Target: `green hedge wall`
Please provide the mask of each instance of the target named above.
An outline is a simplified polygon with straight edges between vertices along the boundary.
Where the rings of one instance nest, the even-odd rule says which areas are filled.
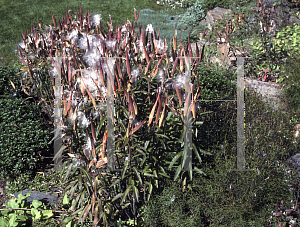
[[[17,66],[1,67],[0,70],[0,148],[0,173],[2,177],[16,177],[22,173],[28,172],[28,170],[34,170],[43,160],[42,156],[50,152],[50,145],[47,143],[52,139],[51,128],[42,124],[42,115],[38,106],[37,106],[32,98],[25,100],[20,88],[19,75],[16,74],[19,70]],[[8,78],[14,83],[16,90],[14,90]]]

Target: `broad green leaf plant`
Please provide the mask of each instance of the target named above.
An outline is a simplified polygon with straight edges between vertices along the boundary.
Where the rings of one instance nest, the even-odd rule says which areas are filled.
[[[30,205],[25,201],[25,198],[29,197],[31,193],[29,193],[24,197],[21,192],[17,198],[12,199],[4,205],[6,208],[0,210],[0,226],[2,227],[25,226],[27,226],[39,223],[46,223],[50,218],[54,216],[52,210],[48,210],[42,202],[34,199]]]

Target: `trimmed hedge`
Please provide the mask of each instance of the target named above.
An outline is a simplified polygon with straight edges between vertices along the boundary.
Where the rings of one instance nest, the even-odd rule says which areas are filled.
[[[41,123],[42,116],[39,107],[34,103],[32,98],[25,100],[25,97],[22,97],[22,93],[20,87],[19,76],[15,74],[18,72],[18,68],[14,66],[8,67],[0,67],[0,116],[0,172],[2,177],[16,177],[21,174],[37,168],[38,164],[43,161],[42,157],[45,153],[49,152],[50,146],[48,143],[51,139],[51,127],[48,128]],[[13,89],[8,78],[14,83],[16,90]]]

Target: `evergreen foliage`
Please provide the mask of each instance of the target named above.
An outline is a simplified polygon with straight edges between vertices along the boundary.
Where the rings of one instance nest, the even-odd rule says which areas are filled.
[[[0,104],[0,170],[3,177],[16,177],[22,173],[26,173],[30,170],[34,170],[37,166],[39,161],[44,160],[40,157],[45,154],[45,151],[49,152],[49,147],[48,143],[51,138],[50,130],[41,124],[42,115],[38,106],[36,106],[33,98],[29,98],[26,100],[22,97],[23,93],[19,92],[18,77],[16,74],[18,68],[10,67],[0,67],[0,86],[1,95]],[[13,89],[8,78],[10,78],[12,82],[16,86],[16,90]]]
[[[195,4],[187,9],[186,13],[180,16],[182,22],[191,26],[197,26],[201,20],[205,19],[206,14],[205,11],[202,6],[201,1],[197,0]]]

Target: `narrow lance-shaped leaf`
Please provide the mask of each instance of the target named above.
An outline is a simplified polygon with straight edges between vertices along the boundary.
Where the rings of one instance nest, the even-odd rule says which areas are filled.
[[[182,97],[181,93],[173,79],[174,78],[171,78],[175,88],[177,96],[178,96],[179,102],[181,106],[182,104]]]
[[[200,61],[202,61],[205,55],[204,53],[205,43],[202,47],[200,58]]]
[[[121,198],[124,194],[125,193],[120,193],[116,195],[112,200],[112,202],[113,202],[119,198]]]
[[[93,141],[96,142],[96,135],[94,125],[92,121],[91,122],[91,129],[92,133]]]
[[[95,195],[93,192],[91,202],[91,206],[92,214],[94,214],[94,209],[96,200]]]
[[[133,114],[133,118],[135,118],[134,109],[131,98],[127,92],[125,91],[127,90],[124,90],[125,96],[129,104],[129,116],[131,112]]]
[[[139,20],[140,13],[140,11],[134,21],[135,22],[137,22],[138,18]]]
[[[52,12],[51,11],[52,19],[54,24],[55,30],[57,28],[56,21],[54,16]]]
[[[178,57],[176,57],[176,60],[175,60],[171,74],[171,76],[172,78],[175,72],[175,69],[178,61]]]
[[[164,106],[161,116],[159,123],[159,126],[160,128],[164,119],[166,106],[167,100],[169,98],[166,97],[164,104]]]
[[[104,132],[104,133],[102,145],[102,149],[101,158],[104,159],[104,156],[106,147],[107,135],[107,131]]]
[[[175,33],[173,39],[173,47],[175,51],[177,46],[176,43],[177,33],[176,24],[175,26]]]
[[[130,79],[131,77],[130,65],[128,55],[128,50],[126,47],[126,64],[127,72]]]
[[[150,64],[150,60],[147,52],[146,49],[145,45],[143,43],[143,47],[146,60],[148,65]]]
[[[132,131],[131,134],[134,134],[143,124],[146,120],[145,118],[141,123],[136,126]]]
[[[69,85],[71,88],[71,83],[72,79],[71,74],[71,69],[70,60],[69,62],[68,71],[68,75]]]
[[[94,157],[94,160],[98,160],[97,159],[95,148],[95,145],[93,140],[91,140],[92,146],[92,153]]]
[[[139,33],[141,37],[141,28],[139,23]]]
[[[101,59],[99,59],[100,67],[99,69],[100,73],[100,77],[102,85],[103,86],[105,86],[104,76],[103,75],[102,66]]]
[[[59,26],[59,29],[62,30],[62,23],[60,17],[59,18],[59,24],[58,22]]]
[[[26,51],[18,44],[17,45],[17,49],[21,57],[23,58],[23,56],[22,51]]]
[[[87,216],[90,210],[91,206],[91,204],[89,204],[82,213],[79,218],[82,222],[83,223]],[[81,219],[82,216],[82,221]]]
[[[85,89],[92,100],[92,102],[94,106],[95,110],[96,108],[96,104],[94,98],[86,86],[84,82],[84,78],[81,78],[82,81],[85,88]]]
[[[28,64],[20,58],[17,56],[17,57],[23,64],[27,66]]]
[[[151,182],[149,185],[149,192],[147,197],[147,201],[149,201],[153,190],[153,186]]]
[[[67,102],[66,101],[68,100],[66,100],[64,92],[63,93],[63,100],[64,112],[64,116],[68,115],[67,114]]]
[[[182,73],[184,68],[183,67],[183,54],[184,50],[182,48],[181,53],[180,58],[181,56],[180,61],[180,72]]]
[[[118,40],[117,38],[118,45],[120,43],[121,39],[121,28],[119,28],[118,31]]]
[[[157,104],[159,99],[159,93],[158,96],[154,105],[152,108],[152,109],[149,116],[148,127],[150,125],[153,119],[154,114],[156,107]]]
[[[135,197],[137,202],[139,202],[139,190],[136,188],[138,187],[136,187],[133,185],[132,185],[134,196]]]
[[[122,205],[126,197],[130,191],[132,187],[132,185],[128,186],[128,187],[125,191],[125,192],[121,201],[121,203]]]
[[[160,115],[162,105],[162,101],[160,97],[160,95],[158,95],[158,99],[159,97],[158,102],[158,108],[156,114],[155,124],[156,126]]]
[[[189,38],[188,36],[188,43],[189,51],[189,55],[192,59],[193,55],[192,50]]]

